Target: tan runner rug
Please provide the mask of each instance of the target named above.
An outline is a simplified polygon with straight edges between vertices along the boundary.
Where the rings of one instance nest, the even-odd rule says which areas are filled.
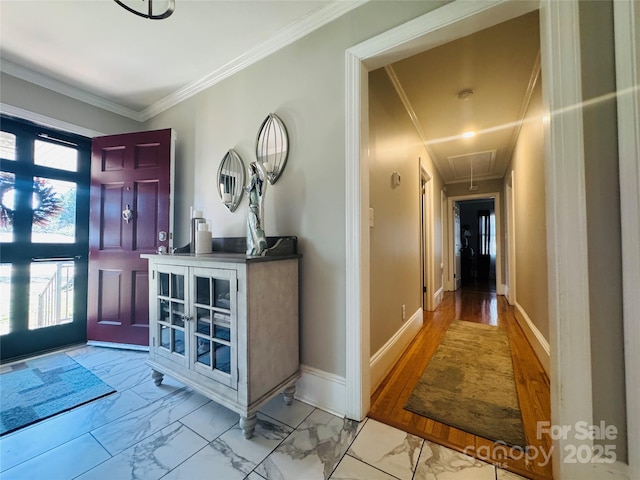
[[[502,328],[464,321],[453,321],[409,398],[404,408],[420,415],[494,441],[502,441],[508,445],[525,447],[526,443],[515,383],[509,343],[506,331]]]

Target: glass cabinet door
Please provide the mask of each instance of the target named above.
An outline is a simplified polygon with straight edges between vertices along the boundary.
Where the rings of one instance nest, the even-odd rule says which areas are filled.
[[[187,342],[188,308],[187,301],[185,297],[186,287],[185,283],[187,279],[186,271],[183,267],[159,266],[155,273],[156,277],[157,327],[154,340],[159,347],[157,352],[187,366]]]
[[[195,323],[191,339],[193,351],[191,362],[196,371],[216,379],[220,382],[235,388],[237,381],[236,354],[235,339],[236,298],[237,284],[235,271],[214,269],[194,268],[192,276],[193,299],[195,314]]]

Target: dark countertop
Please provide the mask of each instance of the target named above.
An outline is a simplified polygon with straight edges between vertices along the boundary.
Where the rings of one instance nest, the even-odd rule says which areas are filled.
[[[203,262],[241,263],[254,263],[285,260],[290,259],[297,259],[302,256],[298,254],[272,255],[270,256],[248,256],[243,253],[214,252],[207,254],[175,253],[171,254],[142,254],[141,257],[144,258],[159,260],[169,259],[178,261],[182,260],[190,262],[197,260]]]

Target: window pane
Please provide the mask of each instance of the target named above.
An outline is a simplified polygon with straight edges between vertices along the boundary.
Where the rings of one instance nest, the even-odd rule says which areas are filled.
[[[221,279],[214,279],[214,306],[219,308],[226,309],[230,309],[230,284],[229,280]]]
[[[10,308],[11,300],[11,264],[0,264],[0,335],[4,335],[11,332],[10,317],[11,313]]]
[[[70,171],[77,171],[78,153],[76,148],[61,145],[40,140],[36,140],[34,146],[34,164]]]
[[[34,181],[34,192],[32,198],[33,217],[32,242],[37,243],[75,243],[76,201],[77,183],[36,177]]]
[[[7,172],[0,172],[0,242],[13,242],[13,218],[15,195],[15,191],[14,187],[15,181],[15,175]]]
[[[215,364],[214,368],[230,375],[231,360],[230,362],[231,354],[230,346],[217,343],[218,342],[214,342],[215,358]]]
[[[0,157],[5,160],[16,160],[16,135],[8,132],[0,131]]]
[[[211,349],[211,345],[209,341],[205,339],[197,337],[197,347],[196,362],[209,366],[211,366],[211,354],[210,356]]]
[[[29,326],[30,330],[73,322],[74,275],[75,269],[73,261],[50,262],[31,263],[29,311]]]

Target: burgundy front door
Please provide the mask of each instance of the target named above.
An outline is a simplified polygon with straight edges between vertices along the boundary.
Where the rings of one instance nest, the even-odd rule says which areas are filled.
[[[87,340],[126,344],[149,345],[148,320],[149,313],[147,259],[140,259],[140,254],[157,252],[160,247],[170,249],[171,181],[173,149],[171,129],[161,130],[93,138],[92,147],[90,205]]]

